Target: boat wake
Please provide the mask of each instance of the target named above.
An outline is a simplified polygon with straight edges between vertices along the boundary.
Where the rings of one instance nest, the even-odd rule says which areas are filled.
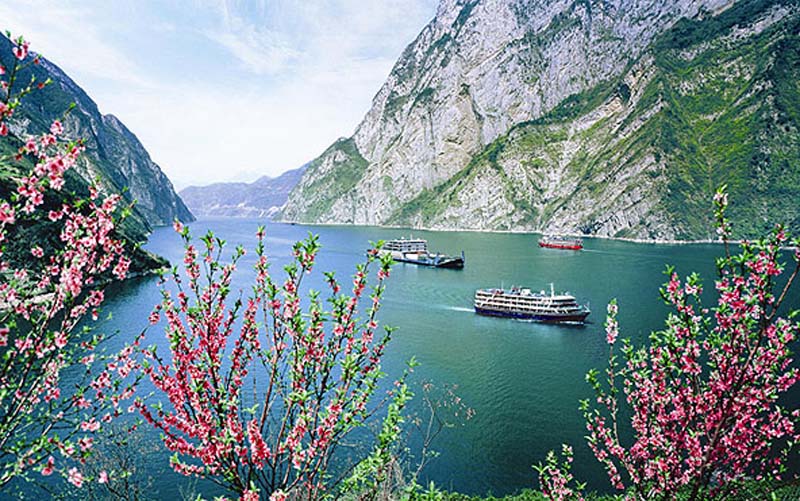
[[[474,313],[474,309],[473,308],[459,307],[453,306],[449,306],[444,309],[446,309],[450,311],[454,311],[465,312]]]

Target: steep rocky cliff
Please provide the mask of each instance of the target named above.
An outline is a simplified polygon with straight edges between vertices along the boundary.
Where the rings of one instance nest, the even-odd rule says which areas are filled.
[[[19,138],[45,131],[53,119],[60,118],[73,102],[76,106],[64,117],[65,135],[68,139],[84,139],[86,147],[85,160],[78,167],[78,171],[84,179],[97,179],[104,190],[110,192],[122,192],[128,200],[136,200],[134,219],[142,226],[169,224],[176,218],[186,222],[193,220],[192,215],[175,192],[171,183],[131,131],[114,116],[101,114],[96,104],[75,82],[53,63],[44,58],[40,58],[40,64],[30,66],[18,75],[18,82],[29,82],[32,73],[40,83],[51,78],[52,84],[27,96],[18,110],[11,124],[12,133]],[[9,68],[12,63],[9,39],[0,36],[0,62]]]
[[[338,141],[312,163],[282,212],[286,220],[367,224],[397,224],[418,227],[557,231],[642,238],[707,238],[711,232],[707,209],[714,187],[725,182],[730,185],[738,231],[747,235],[778,219],[799,227],[800,171],[798,136],[798,2],[777,0],[633,1],[444,0],[432,22],[404,52],[352,138]]]
[[[235,217],[272,217],[286,202],[288,195],[305,172],[306,166],[286,172],[275,178],[264,176],[251,183],[234,182],[224,183],[217,183],[205,186],[191,186],[184,189],[179,193],[181,197],[196,217],[218,216]]]

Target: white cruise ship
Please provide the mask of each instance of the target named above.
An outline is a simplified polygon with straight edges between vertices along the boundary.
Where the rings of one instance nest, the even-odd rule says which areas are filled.
[[[463,251],[460,256],[449,256],[437,253],[433,254],[428,251],[427,245],[427,241],[422,239],[402,239],[387,240],[381,250],[382,253],[389,253],[395,261],[425,266],[441,268],[451,268],[460,269],[464,267],[465,259]]]
[[[577,304],[575,297],[566,293],[555,294],[552,283],[549,295],[543,291],[536,293],[527,288],[495,289],[480,289],[475,292],[474,307],[476,313],[483,315],[528,319],[545,322],[571,322],[582,323],[590,313],[588,306]]]

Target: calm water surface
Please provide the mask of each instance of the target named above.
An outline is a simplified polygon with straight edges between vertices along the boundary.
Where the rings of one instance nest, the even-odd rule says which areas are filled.
[[[713,261],[723,248],[715,245],[655,245],[588,239],[582,252],[538,249],[536,235],[414,231],[413,236],[427,239],[432,250],[455,254],[464,249],[467,261],[464,270],[440,270],[397,264],[389,281],[381,322],[399,328],[386,354],[384,367],[392,378],[400,374],[406,360],[414,356],[422,364],[416,371],[417,380],[431,380],[438,384],[458,384],[457,394],[475,411],[475,417],[464,426],[446,430],[433,446],[442,454],[425,469],[425,475],[440,486],[470,494],[505,494],[538,485],[531,465],[543,460],[547,451],[566,443],[575,446],[575,478],[588,481],[588,489],[608,491],[606,477],[584,442],[584,424],[577,403],[591,394],[583,379],[587,369],[604,367],[608,353],[603,328],[605,306],[611,298],[618,298],[622,336],[641,344],[652,330],[660,328],[667,310],[658,297],[665,264],[675,265],[680,273],[699,272],[709,286],[714,274]],[[475,288],[518,285],[547,290],[552,281],[558,291],[568,290],[594,310],[586,326],[559,326],[476,316],[471,309]],[[291,258],[291,244],[311,232],[319,235],[322,248],[315,273],[334,269],[340,278],[350,275],[370,241],[407,236],[410,232],[398,229],[268,224],[268,248],[275,274]],[[147,314],[160,297],[154,278],[132,280],[114,289],[103,309],[114,316],[100,328],[120,332],[119,340],[146,327]],[[203,220],[189,225],[195,237],[210,229],[230,243],[252,248],[259,220]],[[177,496],[189,484],[168,469],[167,454],[151,453],[148,462],[157,497]],[[170,228],[157,228],[146,247],[178,264],[181,260],[181,241]],[[148,331],[148,342],[167,348],[162,332]],[[247,289],[253,274],[243,270],[234,286]],[[219,492],[214,486],[201,483],[193,487],[207,495]],[[800,305],[796,294],[791,299],[795,307]],[[322,288],[319,280],[311,286]]]

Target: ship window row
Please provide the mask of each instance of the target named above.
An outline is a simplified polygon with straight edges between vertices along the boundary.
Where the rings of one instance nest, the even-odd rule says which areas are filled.
[[[476,298],[484,301],[490,302],[507,303],[511,302],[515,304],[540,304],[564,306],[565,305],[575,304],[574,299],[552,299],[548,297],[539,297],[501,296],[482,295],[476,295]]]
[[[576,311],[581,308],[577,306],[558,308],[529,305],[506,305],[478,303],[479,307],[495,309],[515,310],[538,311]]]
[[[507,301],[477,301],[477,303],[481,305],[503,307],[526,308],[565,309],[573,309],[578,307],[577,303],[556,305],[544,303],[532,303],[528,302],[526,303]]]
[[[564,307],[553,307],[542,305],[526,305],[504,304],[489,303],[481,302],[475,303],[480,307],[494,308],[519,309],[526,309],[533,310],[531,309],[552,311],[555,310],[571,310],[580,309],[580,307],[576,305]]]
[[[425,242],[387,242],[384,247],[385,250],[406,252],[421,251],[425,251],[427,247]]]

